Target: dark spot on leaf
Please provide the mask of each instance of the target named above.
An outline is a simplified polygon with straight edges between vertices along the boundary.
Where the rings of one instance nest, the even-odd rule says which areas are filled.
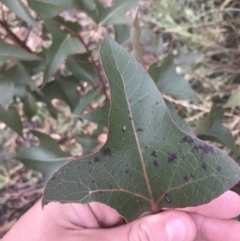
[[[90,161],[88,161],[89,166],[92,162]]]
[[[155,160],[153,163],[155,167],[158,167],[158,162]]]
[[[91,173],[92,171],[92,169],[88,169],[90,170],[87,172]]]
[[[92,180],[92,183],[95,183],[95,180]]]
[[[156,151],[153,151],[151,154],[151,156],[156,157],[157,157]]]
[[[192,174],[190,174],[192,178],[196,177]]]
[[[216,169],[219,173],[221,170],[221,166],[219,164]]]
[[[146,150],[148,147],[149,146],[145,146]]]
[[[175,162],[175,161],[177,158],[176,154],[168,154],[168,163],[172,163]]]
[[[126,164],[127,167],[130,165]]]
[[[184,179],[187,183],[188,181],[188,177],[186,176],[184,176]]]
[[[103,148],[103,150],[102,151],[104,156],[107,155],[111,156],[112,152],[111,154],[111,149],[109,148]]]
[[[166,192],[165,197],[166,201],[169,203],[171,203],[171,200],[168,194]]]
[[[198,145],[198,149],[202,150],[202,152],[206,154],[209,153],[214,153],[213,147],[206,144],[202,145]]]
[[[196,144],[193,148],[193,150],[197,151],[198,153],[199,149],[197,145]]]
[[[207,167],[205,163],[203,161],[202,166],[202,167],[206,172]]]
[[[143,132],[143,128],[137,128],[137,132]]]
[[[186,137],[182,138],[181,143],[188,143],[190,146],[193,142],[193,139],[189,136],[184,136]]]
[[[138,102],[141,102],[139,99]]]
[[[133,118],[129,117],[129,120],[132,121],[132,119]]]
[[[54,175],[52,178],[53,182],[54,181],[56,177]]]
[[[99,194],[102,194],[103,192],[104,191],[99,191]]]
[[[160,103],[156,102],[156,106],[157,105]]]
[[[112,185],[108,186],[111,188],[109,189],[113,189]]]
[[[100,160],[100,158],[99,157],[95,157],[94,160],[94,162],[99,162]]]
[[[130,170],[128,169],[126,170],[125,171],[126,174],[129,173]]]

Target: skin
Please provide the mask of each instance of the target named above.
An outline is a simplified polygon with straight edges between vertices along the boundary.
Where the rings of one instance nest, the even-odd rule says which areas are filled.
[[[42,240],[47,241],[57,240],[60,241],[64,240],[71,241],[94,241],[98,240],[111,241],[227,241],[240,241],[240,222],[231,219],[240,214],[240,196],[234,192],[228,191],[219,197],[207,204],[195,207],[191,207],[182,209],[166,210],[157,214],[145,214],[132,222],[126,224],[116,211],[106,205],[98,203],[91,203],[87,205],[50,203],[42,210],[40,201],[35,204],[13,227],[4,237],[1,241],[38,241]]]

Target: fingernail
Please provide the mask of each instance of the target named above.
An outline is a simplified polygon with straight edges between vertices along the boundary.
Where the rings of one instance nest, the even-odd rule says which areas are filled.
[[[185,241],[187,235],[187,231],[186,226],[180,219],[174,216],[172,216],[168,218],[166,224],[166,230],[169,237],[169,241]]]

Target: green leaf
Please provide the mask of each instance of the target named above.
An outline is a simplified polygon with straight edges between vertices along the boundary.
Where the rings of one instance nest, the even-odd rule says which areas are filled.
[[[91,90],[82,97],[80,99],[77,105],[74,110],[73,114],[75,115],[73,116],[80,116],[85,110],[90,103],[100,95],[96,90]]]
[[[130,18],[126,18],[125,16],[127,11],[129,11],[131,9],[136,7],[138,2],[137,0],[130,0],[132,1],[126,0],[115,0],[113,6],[111,7],[107,7],[105,8],[99,0],[95,0],[95,4],[97,5],[98,13],[98,15],[93,16],[96,23],[100,25],[119,24],[124,24],[131,23],[132,20]]]
[[[46,0],[27,0],[30,7],[39,14],[46,18],[52,18],[64,11],[67,10],[77,8],[81,8],[81,3],[75,0]]]
[[[228,147],[234,152],[236,156],[240,156],[240,153],[238,148],[235,143],[235,141],[232,135],[230,130],[222,124],[222,122],[224,115],[224,110],[213,106],[213,107],[209,113],[206,117],[197,127],[195,131],[196,135],[200,136],[198,137],[204,140],[208,140],[220,143]]]
[[[23,4],[21,0],[0,0],[4,5],[5,5],[20,18],[26,22],[30,25],[37,27],[37,23],[33,17],[31,15],[29,11],[25,5]]]
[[[184,71],[185,72],[191,72],[198,59],[201,58],[201,54],[197,52],[187,52],[181,47],[179,47],[178,50],[178,55],[176,57],[176,61],[177,65],[180,65]]]
[[[68,56],[69,55],[74,53],[78,51],[81,47],[81,45],[78,39],[76,38],[71,37],[70,35],[66,34],[59,29],[58,28],[53,22],[49,20],[45,20],[45,24],[47,28],[48,28],[52,35],[53,41],[52,39],[52,44],[49,49],[47,60],[46,67],[44,74],[44,84],[46,84],[51,76],[55,74],[58,69],[63,62]]]
[[[117,42],[124,47],[126,47],[130,45],[131,44],[130,29],[128,26],[124,25],[114,25],[115,35],[115,41]]]
[[[77,117],[88,120],[101,125],[104,126],[108,126],[108,116],[110,107],[110,103],[108,101],[108,103],[104,105],[105,106],[99,108],[95,110],[79,116]]]
[[[93,66],[89,61],[88,58],[89,58],[88,54],[74,54],[76,55],[69,56],[66,62],[66,65],[69,71],[71,71],[72,74],[81,80],[86,81],[89,83],[93,84],[96,82],[97,76],[95,70]]]
[[[233,91],[229,99],[225,105],[224,104],[224,108],[235,107],[240,105],[240,85],[237,89],[233,90]]]
[[[0,121],[7,125],[10,128],[14,131],[21,136],[23,136],[22,129],[22,123],[18,112],[15,107],[11,107],[7,110],[6,111],[0,103]]]
[[[60,99],[66,102],[70,107],[72,111],[73,111],[77,104],[79,99],[79,96],[76,89],[79,84],[79,80],[72,76],[68,76],[70,77],[60,78],[62,79],[57,79],[54,81],[49,82],[42,90],[42,91],[48,99],[52,100],[53,99]]]
[[[192,89],[189,83],[181,76],[177,74],[173,60],[171,56],[169,56],[164,60],[163,64],[159,67],[152,65],[148,71],[150,75],[157,84],[158,87],[161,92],[162,93],[166,94],[176,99],[194,101],[200,101],[200,100],[196,94]]]
[[[5,76],[2,78],[0,78],[0,105],[3,105],[5,107],[9,105],[13,102],[14,90],[14,82],[12,78],[9,78],[9,76]]]
[[[166,106],[155,84],[139,63],[125,50],[107,36],[103,41],[100,52],[102,64],[109,82],[111,93],[111,105],[109,119],[109,130],[107,142],[98,152],[73,161],[64,166],[49,180],[44,191],[43,205],[51,201],[86,203],[94,201],[102,202],[114,208],[129,222],[144,212],[150,210],[155,213],[164,207],[171,208],[199,205],[210,201],[230,188],[240,180],[240,167],[229,157],[217,148],[207,144],[193,136],[182,132],[172,121]]]
[[[25,113],[29,119],[30,119],[37,114],[38,109],[35,97],[32,94],[28,93],[27,97],[24,101],[24,106],[23,108]]]
[[[96,137],[90,137],[86,135],[82,136],[76,136],[76,141],[81,144],[81,145],[83,149],[83,153],[81,154],[85,155],[91,153],[89,152],[93,152],[100,143],[97,139]]]
[[[138,19],[138,10],[135,18],[131,27],[131,40],[133,48],[134,54],[137,60],[141,63],[142,63],[142,54],[140,42],[141,32],[141,30]]]
[[[47,135],[40,132],[34,131],[32,131],[33,135],[37,137],[40,141],[40,145],[35,147],[31,147],[20,152],[15,155],[15,158],[20,161],[26,166],[31,169],[36,170],[42,173],[44,181],[47,181],[52,174],[56,171],[65,163],[72,158],[66,153],[61,150],[57,142]]]
[[[29,61],[41,59],[39,57],[35,55],[30,53],[18,46],[6,43],[6,42],[0,39],[0,65],[10,60],[22,60]]]

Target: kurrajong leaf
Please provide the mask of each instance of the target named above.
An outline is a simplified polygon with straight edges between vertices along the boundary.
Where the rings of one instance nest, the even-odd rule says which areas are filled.
[[[144,212],[150,210],[155,213],[164,208],[172,208],[199,205],[210,201],[230,188],[240,180],[240,168],[234,161],[219,149],[207,144],[193,136],[181,131],[172,121],[160,93],[155,84],[139,63],[125,50],[109,37],[105,37],[100,52],[102,64],[109,82],[111,93],[111,105],[109,117],[109,130],[107,142],[98,152],[75,160],[62,167],[48,182],[44,191],[43,206],[50,201],[86,203],[94,201],[105,203],[118,211],[127,221],[131,221]]]
[[[149,73],[157,85],[162,94],[163,93],[166,94],[176,99],[194,101],[198,101],[200,100],[196,93],[193,90],[187,80],[185,80],[183,76],[177,74],[173,59],[171,56],[168,56],[163,62],[161,66],[160,67],[153,65],[149,68]]]
[[[49,49],[47,60],[46,68],[44,74],[44,84],[46,84],[51,76],[54,75],[62,63],[69,55],[74,53],[78,51],[81,47],[81,45],[78,39],[72,37],[68,34],[66,34],[59,29],[51,20],[46,20],[45,18],[45,24],[49,31],[51,32],[53,40],[51,45]]]
[[[49,136],[43,133],[36,131],[32,131],[32,134],[38,138],[40,142],[40,145],[38,146],[31,147],[20,152],[15,155],[15,158],[20,161],[26,166],[31,169],[36,170],[42,173],[44,181],[46,181],[51,177],[53,173],[57,170],[72,157],[67,154],[68,153],[63,152],[56,141]]]
[[[4,5],[5,5],[20,18],[31,25],[35,27],[37,27],[37,23],[33,17],[31,15],[29,11],[25,5],[23,4],[21,0],[0,0]]]
[[[10,60],[22,60],[29,61],[41,59],[39,57],[35,55],[28,52],[20,47],[16,45],[9,44],[4,41],[0,39],[0,66],[4,63]]]

